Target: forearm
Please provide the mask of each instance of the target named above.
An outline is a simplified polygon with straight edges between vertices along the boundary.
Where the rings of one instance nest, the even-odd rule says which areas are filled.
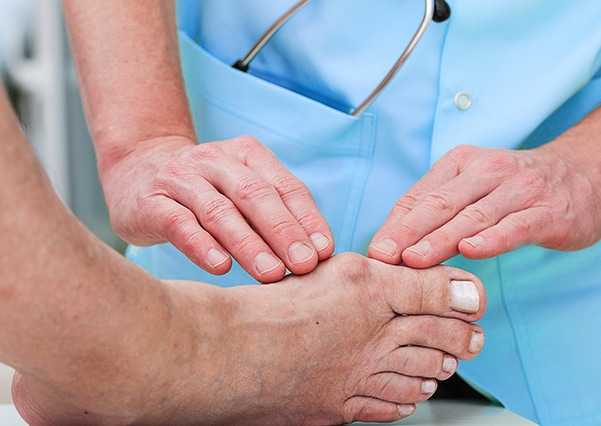
[[[99,158],[101,175],[105,169],[142,144],[147,145],[164,136],[182,136],[179,142],[195,140],[194,132],[180,69],[175,13],[173,1],[149,0],[108,0],[100,2],[95,0],[64,0],[63,6],[87,119]]]
[[[556,156],[561,159],[565,159],[573,162],[581,167],[580,172],[586,172],[601,179],[601,106],[599,106],[574,126],[566,131],[551,142],[543,145],[535,150]]]

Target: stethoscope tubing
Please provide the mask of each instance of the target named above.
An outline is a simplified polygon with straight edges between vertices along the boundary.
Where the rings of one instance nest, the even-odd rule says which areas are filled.
[[[424,14],[419,26],[403,52],[391,69],[377,86],[367,97],[361,104],[350,112],[352,116],[357,117],[361,115],[373,102],[389,83],[398,72],[406,61],[423,35],[435,15],[436,10],[435,5],[435,0],[425,0]],[[311,0],[301,0],[296,3],[282,15],[264,32],[250,49],[244,57],[236,62],[233,67],[246,72],[249,68],[251,62],[282,26],[302,8],[308,4]],[[449,9],[447,3],[443,2],[446,9],[442,12],[447,14],[442,20],[448,18]]]

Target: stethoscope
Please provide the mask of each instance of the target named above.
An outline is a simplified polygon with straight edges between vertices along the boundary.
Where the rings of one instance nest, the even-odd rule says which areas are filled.
[[[423,17],[419,26],[404,51],[388,73],[380,83],[374,90],[358,107],[351,111],[351,115],[356,117],[360,115],[375,99],[389,83],[405,62],[423,35],[427,27],[432,20],[436,22],[442,22],[446,20],[450,17],[450,8],[448,4],[445,0],[425,0],[425,8]],[[271,25],[260,37],[244,57],[233,64],[233,67],[245,72],[248,71],[251,62],[281,27],[303,7],[312,0],[301,0],[296,3]]]

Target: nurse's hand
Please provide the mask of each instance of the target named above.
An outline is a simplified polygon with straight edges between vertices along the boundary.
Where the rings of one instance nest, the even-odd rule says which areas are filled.
[[[230,253],[248,273],[261,282],[279,281],[285,274],[286,268],[295,274],[304,274],[314,269],[318,262],[330,256],[334,248],[333,237],[328,225],[318,210],[308,189],[279,162],[273,153],[253,138],[245,137],[197,145],[182,136],[147,141],[142,149],[137,149],[109,167],[100,165],[101,177],[112,224],[117,233],[129,243],[140,246],[170,242],[201,268],[213,274],[225,274],[231,267]]]
[[[468,258],[479,259],[491,257],[508,252],[522,245],[533,244],[556,250],[569,251],[581,249],[593,244],[601,238],[601,164],[599,152],[600,110],[588,125],[578,125],[550,143],[532,150],[514,151],[463,146],[455,148],[436,163],[429,172],[398,200],[385,223],[375,236],[369,248],[369,257],[395,264],[402,262],[411,267],[428,267],[446,260],[459,253]]]

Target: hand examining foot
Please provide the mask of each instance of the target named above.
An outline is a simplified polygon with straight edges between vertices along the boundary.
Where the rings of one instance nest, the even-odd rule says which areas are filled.
[[[120,235],[129,243],[142,246],[170,242],[195,263],[208,272],[221,275],[231,268],[230,253],[247,272],[260,282],[272,282],[282,280],[287,269],[296,274],[307,273],[315,267],[318,261],[329,257],[335,248],[330,229],[318,210],[308,189],[279,163],[274,154],[252,137],[243,137],[198,145],[184,138],[166,137],[152,141],[146,140],[139,143],[145,150],[132,150],[129,155],[104,170],[101,175],[112,224]]]
[[[508,150],[466,146],[457,147],[441,158],[394,206],[387,220],[375,236],[369,250],[370,257],[392,264],[402,263],[418,268],[436,265],[458,254],[474,259],[490,258],[508,252],[525,245],[534,244],[553,250],[574,251],[588,247],[601,239],[601,198],[597,189],[601,178],[598,167],[600,157],[596,152],[597,140],[595,136],[601,131],[601,107],[551,142],[534,149],[522,150]]]
[[[169,296],[171,317],[153,348],[138,348],[145,356],[121,361],[114,370],[103,370],[104,379],[88,380],[99,371],[84,370],[58,390],[32,376],[19,376],[15,382],[16,404],[32,424],[51,424],[52,412],[71,415],[58,417],[60,424],[146,423],[185,424],[338,424],[356,421],[394,421],[412,414],[416,403],[428,399],[436,389],[436,379],[443,380],[454,374],[458,359],[468,360],[477,355],[483,345],[483,330],[470,322],[481,318],[486,304],[482,284],[471,274],[447,267],[418,270],[388,265],[353,254],[340,254],[320,263],[314,272],[303,276],[290,276],[278,284],[220,288],[198,283],[167,282],[166,289]],[[116,417],[114,413],[128,413],[126,417]],[[106,379],[112,384],[107,390]]]

